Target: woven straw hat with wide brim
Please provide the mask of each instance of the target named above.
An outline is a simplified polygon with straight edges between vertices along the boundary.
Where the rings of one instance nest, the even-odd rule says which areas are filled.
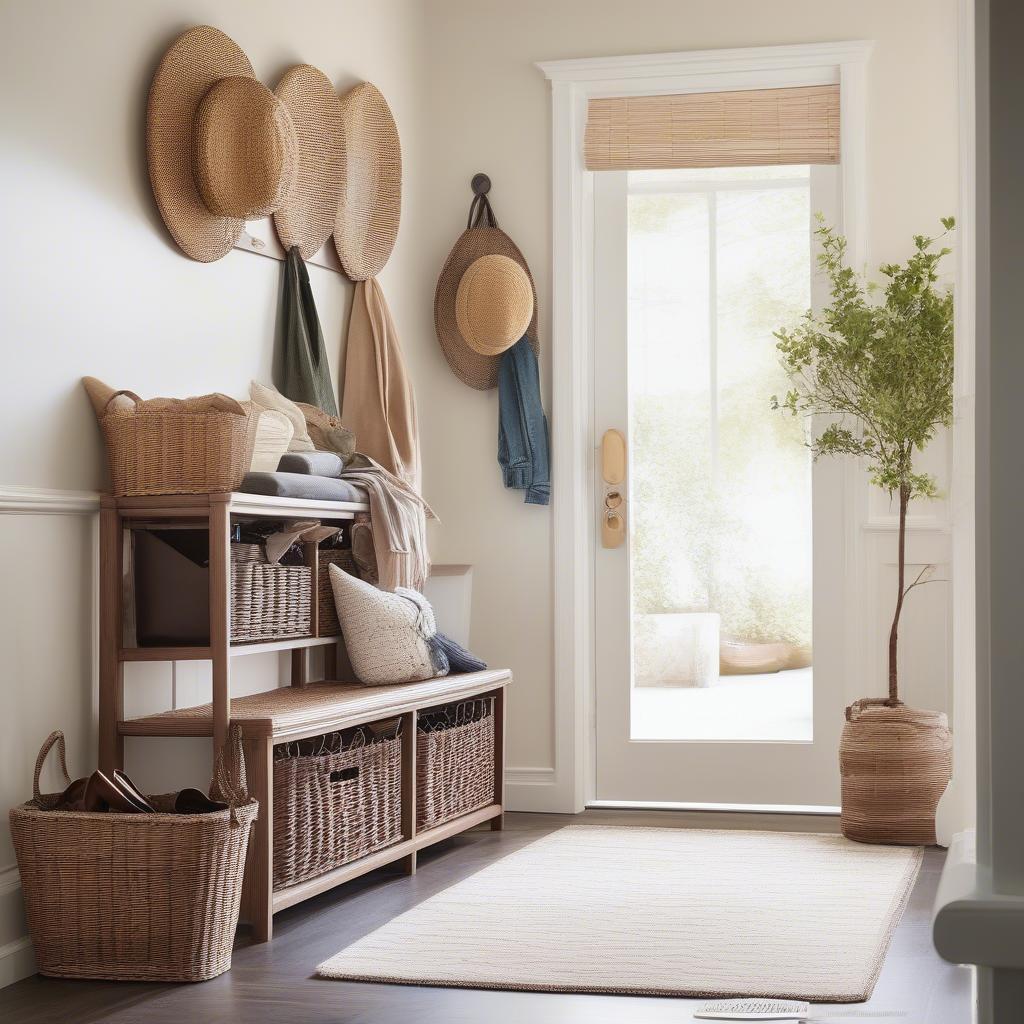
[[[236,242],[247,220],[266,216],[276,210],[292,187],[298,162],[294,128],[283,104],[255,78],[247,57],[229,37],[211,26],[197,26],[179,35],[161,60],[151,86],[147,111],[147,154],[152,188],[162,216],[179,247],[191,258],[207,263],[222,258]]]
[[[356,282],[376,277],[388,261],[397,237],[401,212],[402,164],[400,140],[394,118],[384,97],[373,84],[366,82],[354,87],[343,99],[345,130],[345,178],[334,231],[335,246],[346,275]]]
[[[497,385],[499,355],[484,355],[469,346],[459,329],[456,312],[458,289],[465,273],[476,260],[490,254],[505,256],[517,263],[526,273],[532,294],[532,313],[525,333],[534,351],[538,352],[536,288],[524,257],[513,241],[498,227],[486,224],[468,228],[457,240],[441,272],[435,294],[435,326],[438,339],[445,357],[455,375],[467,385],[477,390],[487,390]]]
[[[274,226],[285,251],[297,246],[303,259],[309,260],[326,242],[335,229],[335,220],[345,181],[345,131],[343,102],[329,79],[315,67],[303,63],[289,69],[278,84],[275,93],[289,113],[294,125],[298,151],[298,167],[293,187],[274,215]]]
[[[479,258],[470,265],[460,281],[456,295],[456,320],[460,333],[470,348],[483,355],[492,356],[500,355],[522,338],[533,317],[533,288],[529,276],[518,263],[506,256],[492,253]]]

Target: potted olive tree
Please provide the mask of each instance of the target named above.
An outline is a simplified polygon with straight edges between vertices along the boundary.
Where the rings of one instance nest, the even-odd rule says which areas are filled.
[[[936,286],[939,262],[952,250],[936,245],[955,228],[953,218],[942,218],[943,232],[936,237],[914,236],[914,253],[902,264],[884,264],[879,269],[886,280],[882,287],[867,284],[845,264],[846,241],[819,218],[820,267],[831,287],[831,302],[819,313],[808,311],[797,326],[776,332],[778,351],[792,386],[783,399],[772,397],[772,407],[811,420],[809,446],[815,456],[853,455],[861,459],[873,484],[887,491],[898,504],[898,583],[888,643],[888,695],[856,701],[848,708],[840,748],[843,835],[860,841],[917,844],[935,843],[934,810],[951,776],[951,738],[944,713],[909,708],[899,698],[898,659],[899,624],[906,598],[914,588],[931,581],[929,566],[908,583],[905,568],[907,510],[912,499],[937,495],[934,477],[914,470],[914,457],[932,440],[938,428],[952,424],[953,336],[953,299],[950,291]]]

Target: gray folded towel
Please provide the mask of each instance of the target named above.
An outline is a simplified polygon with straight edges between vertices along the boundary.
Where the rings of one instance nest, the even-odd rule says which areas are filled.
[[[345,465],[342,458],[334,452],[322,451],[311,452],[290,452],[283,455],[278,463],[277,472],[282,473],[312,475],[339,478]]]
[[[247,474],[239,488],[242,492],[299,499],[347,502],[366,502],[367,498],[365,490],[341,479],[300,473],[282,472],[273,473],[256,472]]]

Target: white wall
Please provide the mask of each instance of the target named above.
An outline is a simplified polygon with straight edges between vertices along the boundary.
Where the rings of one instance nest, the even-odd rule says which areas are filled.
[[[79,380],[86,373],[142,394],[183,396],[217,389],[243,398],[250,378],[270,379],[281,263],[237,251],[216,264],[202,265],[185,258],[173,245],[152,200],[143,152],[147,87],[158,59],[174,36],[189,26],[209,22],[229,34],[247,53],[258,77],[272,87],[289,66],[305,61],[320,67],[342,91],[363,78],[374,81],[388,98],[401,131],[408,187],[397,249],[381,279],[399,330],[423,331],[418,203],[415,184],[421,178],[423,10],[417,0],[308,0],[290,7],[270,0],[114,0],[14,2],[0,4],[0,190],[7,197],[2,255],[4,398],[0,406],[0,491],[13,486],[96,491],[104,484],[100,437]],[[95,764],[91,536],[89,515],[0,515],[0,648],[5,702],[0,720],[0,801],[5,807],[26,799],[38,745],[53,727],[67,732],[72,773]],[[202,784],[209,743],[128,743],[128,766],[144,785],[185,784],[185,770]],[[0,985],[29,964],[7,823],[0,830]],[[352,287],[341,275],[311,266],[310,275],[334,372],[341,366],[343,329]],[[127,711],[137,714],[170,706],[171,667],[129,666]],[[236,692],[273,686],[279,676],[277,658],[266,656],[236,661]],[[208,695],[208,669],[181,663],[175,680],[179,702],[194,702]]]
[[[298,60],[319,65],[341,89],[364,77],[379,84],[393,107],[404,143],[405,199],[399,245],[381,279],[404,344],[420,404],[426,496],[441,518],[431,529],[434,561],[474,564],[473,645],[486,660],[513,668],[508,749],[513,806],[543,806],[554,766],[550,510],[523,505],[521,493],[504,491],[496,463],[497,395],[469,390],[450,373],[432,333],[432,299],[437,273],[466,220],[469,177],[479,169],[492,174],[496,213],[531,264],[539,295],[545,394],[550,375],[550,104],[547,86],[533,61],[568,57],[861,38],[877,40],[870,71],[869,250],[871,261],[905,256],[909,237],[957,206],[954,0],[861,0],[856,5],[804,0],[457,0],[304,0],[289,6],[262,0],[55,0],[0,6],[0,193],[6,197],[2,262],[5,376],[0,415],[0,485],[89,491],[102,487],[102,452],[92,413],[77,381],[86,373],[145,394],[187,395],[217,389],[241,396],[251,376],[269,377],[281,265],[239,252],[211,266],[192,263],[173,247],[151,199],[142,149],[146,91],[153,68],[172,36],[189,25],[211,22],[237,40],[268,85]],[[89,517],[34,515],[0,517],[3,576],[0,634],[6,703],[0,722],[0,793],[9,806],[25,798],[37,745],[52,727],[67,731],[73,771],[83,771],[95,758]],[[933,644],[913,641],[906,648],[908,700],[937,707],[948,705],[948,657]],[[0,974],[26,969],[10,844],[0,830]],[[866,573],[865,599],[888,603],[893,543],[890,520],[864,531],[858,570]],[[312,267],[310,274],[335,372],[351,288],[337,275]],[[134,665],[129,711],[166,706],[171,692],[170,668]],[[154,744],[129,744],[130,767],[144,783],[169,762]],[[239,690],[264,687],[278,677],[273,657],[240,662]],[[945,505],[913,545],[948,559]],[[202,667],[181,664],[176,679],[179,700],[202,698],[206,684]],[[864,693],[882,689],[881,653],[864,669]],[[918,635],[933,636],[942,628],[921,606]],[[187,765],[192,752],[179,744],[175,765]],[[941,615],[944,599],[935,587],[928,599]],[[865,636],[877,634],[878,621],[867,619]]]
[[[866,0],[844,4],[804,0],[635,0],[628,4],[611,0],[429,0],[430,100],[427,124],[432,147],[441,157],[426,163],[425,266],[438,269],[465,221],[470,176],[479,169],[491,174],[497,219],[518,243],[531,266],[538,290],[545,394],[550,380],[551,245],[550,100],[548,85],[533,62],[561,58],[852,39],[876,40],[868,72],[868,256],[871,264],[909,255],[911,234],[938,227],[938,217],[957,210],[956,8],[954,0]],[[519,494],[503,491],[494,461],[497,396],[469,391],[452,376],[435,344],[430,353],[416,354],[423,423],[425,467],[444,525],[435,532],[435,558],[475,563],[474,642],[483,655],[512,666],[517,676],[509,696],[511,800],[536,808],[551,807],[556,781],[553,718],[551,519],[549,510],[523,506]],[[862,484],[852,511],[859,526],[846,568],[858,577],[860,618],[851,625],[854,697],[884,691],[884,638],[895,589],[894,518],[884,495],[869,495]],[[939,639],[948,635],[949,589],[940,585],[916,591],[902,635],[906,700],[943,709],[950,707],[949,651]],[[913,510],[925,516],[910,538],[909,561],[937,560],[944,576],[950,548],[947,503]],[[947,480],[949,454],[944,440],[929,459]]]

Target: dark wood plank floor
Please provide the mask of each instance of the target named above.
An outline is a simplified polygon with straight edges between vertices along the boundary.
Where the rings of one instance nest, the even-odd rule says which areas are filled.
[[[208,1024],[327,1024],[481,1024],[664,1024],[689,1021],[699,1001],[659,998],[497,992],[328,981],[314,977],[315,965],[399,913],[540,836],[575,820],[718,826],[737,818],[704,819],[687,816],[630,817],[621,813],[588,812],[583,817],[509,814],[505,832],[474,831],[420,854],[420,871],[412,879],[382,870],[276,916],[274,942],[255,946],[240,934],[232,971],[212,981],[191,986],[67,981],[34,977],[0,991],[0,1021],[16,1024],[116,1022],[120,1024]],[[872,999],[856,1009],[904,1010],[908,1024],[967,1024],[970,1020],[970,970],[947,965],[937,957],[930,942],[930,911],[944,853],[930,850]],[[765,827],[762,819],[742,822],[744,827]],[[830,824],[803,818],[823,831]],[[774,824],[792,828],[792,821]]]

